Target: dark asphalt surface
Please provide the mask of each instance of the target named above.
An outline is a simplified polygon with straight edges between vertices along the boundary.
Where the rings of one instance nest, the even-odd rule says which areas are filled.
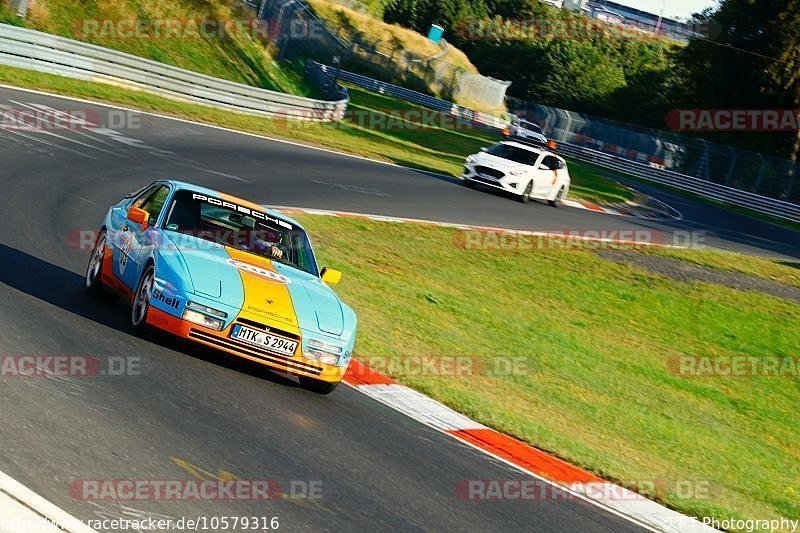
[[[128,192],[158,177],[180,177],[267,203],[297,205],[523,227],[542,216],[548,225],[569,224],[573,215],[590,225],[591,219],[573,210],[523,206],[416,172],[187,124],[141,116],[140,128],[118,132],[0,131],[0,324],[0,355],[88,355],[103,360],[109,357],[141,358],[141,375],[58,378],[0,377],[0,469],[80,519],[112,518],[246,516],[279,517],[282,530],[388,530],[629,531],[637,527],[583,501],[465,502],[456,497],[455,486],[462,479],[522,479],[526,476],[343,386],[329,397],[316,396],[258,367],[167,339],[143,340],[127,333],[127,309],[120,304],[90,299],[81,290],[88,252],[67,244],[77,230],[96,229],[107,207]],[[242,479],[276,479],[285,490],[295,482],[322,482],[322,500],[292,498],[273,502],[86,501],[70,497],[69,486],[76,481],[114,479],[165,480],[192,478],[174,459],[185,461],[217,476],[226,471]],[[72,113],[89,105],[12,90],[0,90],[0,104],[16,108],[41,104]]]

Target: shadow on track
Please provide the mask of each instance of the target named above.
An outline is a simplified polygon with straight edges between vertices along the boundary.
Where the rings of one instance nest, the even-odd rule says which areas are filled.
[[[120,303],[111,295],[95,299],[84,292],[84,276],[6,245],[0,244],[0,283],[64,310],[103,325],[125,335],[134,336],[129,330],[129,309],[126,304]],[[264,380],[283,385],[299,387],[295,381],[272,372],[268,367],[245,359],[230,355],[156,331],[146,336],[146,340],[164,348],[177,351],[192,357]]]

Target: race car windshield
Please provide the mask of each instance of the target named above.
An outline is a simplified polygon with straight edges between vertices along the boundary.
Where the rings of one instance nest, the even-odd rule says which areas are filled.
[[[302,229],[288,222],[270,215],[262,211],[252,210],[246,206],[189,191],[178,191],[170,207],[165,229],[203,239],[280,262],[304,271],[315,276],[319,275],[315,259],[306,234]]]
[[[486,152],[492,155],[526,165],[534,165],[539,155],[538,153],[518,147],[506,144],[500,143],[489,148]]]

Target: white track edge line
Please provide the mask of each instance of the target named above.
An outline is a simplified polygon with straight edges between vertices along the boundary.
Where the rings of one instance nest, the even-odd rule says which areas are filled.
[[[268,209],[279,211],[298,211],[303,214],[342,217],[350,217],[365,218],[379,222],[425,224],[440,227],[491,232],[504,232],[528,236],[562,238],[566,240],[580,240],[588,242],[600,242],[612,244],[621,244],[683,249],[687,247],[662,243],[656,243],[644,241],[633,241],[596,237],[576,236],[563,233],[532,230],[525,230],[456,223],[390,216],[310,208],[285,206],[263,205]],[[638,231],[636,230],[622,230],[626,231]],[[284,213],[288,216],[292,213]]]
[[[42,518],[48,520],[61,530],[71,533],[98,533],[68,513],[34,492],[6,474],[0,471],[0,492],[9,496]]]

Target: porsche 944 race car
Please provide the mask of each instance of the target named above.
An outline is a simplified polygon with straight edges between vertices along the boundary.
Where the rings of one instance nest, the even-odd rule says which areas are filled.
[[[357,322],[356,315],[328,286],[339,282],[342,273],[329,268],[319,269],[306,232],[296,221],[253,203],[220,192],[177,181],[157,181],[110,207],[99,231],[85,277],[85,288],[91,295],[110,290],[131,303],[130,326],[138,333],[151,327],[297,376],[302,386],[323,395],[332,391],[344,376],[353,351]]]

